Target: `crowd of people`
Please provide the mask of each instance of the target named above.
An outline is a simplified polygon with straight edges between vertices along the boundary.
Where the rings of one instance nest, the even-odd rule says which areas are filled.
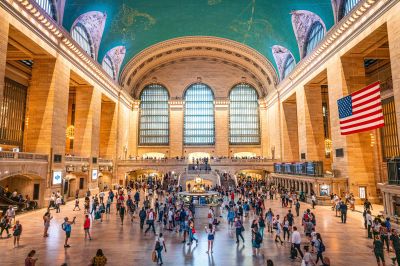
[[[116,215],[122,227],[127,223],[137,224],[144,235],[150,234],[154,235],[154,247],[151,257],[154,263],[163,264],[163,253],[167,252],[166,238],[179,237],[182,243],[188,246],[199,245],[199,234],[205,234],[207,238],[207,249],[204,251],[210,255],[214,252],[215,235],[225,233],[219,228],[221,223],[226,224],[228,234],[235,234],[233,240],[238,246],[249,242],[252,248],[252,255],[256,257],[264,256],[263,250],[268,247],[271,238],[278,247],[286,251],[290,260],[301,262],[305,266],[321,265],[326,266],[330,265],[330,259],[325,254],[326,249],[322,234],[318,231],[316,214],[313,210],[315,203],[301,212],[301,205],[305,205],[298,193],[289,188],[279,187],[252,179],[238,181],[237,186],[214,186],[209,189],[219,192],[220,198],[219,209],[216,205],[210,207],[205,218],[198,215],[193,203],[185,205],[178,197],[178,192],[182,190],[174,184],[164,184],[158,181],[148,183],[130,182],[126,188],[109,189],[94,195],[87,191],[82,204],[77,194],[73,206],[73,211],[84,215],[83,229],[85,239],[92,241],[91,230],[99,223],[103,222],[104,216]],[[367,200],[364,205],[364,218],[367,237],[372,239],[373,249],[378,265],[385,265],[384,249],[389,252],[392,248],[400,266],[400,245],[398,233],[391,225],[390,220],[371,216],[372,205]],[[11,205],[0,220],[0,237],[4,230],[8,237],[14,236],[14,246],[18,248],[23,226],[15,217],[15,210]],[[43,237],[49,237],[49,228],[53,220],[51,212],[60,213],[63,200],[58,191],[50,196],[49,206],[43,217]],[[352,204],[352,194],[343,200],[336,195],[331,195],[332,209],[343,223],[347,223],[347,206]],[[69,248],[72,230],[76,225],[76,216],[64,218],[60,228],[65,233],[64,248]],[[100,248],[91,261],[91,265],[105,265],[108,261]],[[35,265],[37,260],[36,251],[32,249],[25,261],[25,265]],[[203,227],[202,220],[207,219],[208,223]],[[273,265],[272,260],[268,260],[268,265]],[[272,202],[280,202],[278,207]],[[250,233],[244,232],[248,226]],[[228,174],[224,178],[232,178]]]

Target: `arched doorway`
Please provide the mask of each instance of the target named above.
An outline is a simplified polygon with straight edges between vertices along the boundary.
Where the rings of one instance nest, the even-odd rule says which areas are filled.
[[[28,174],[19,174],[17,175],[7,176],[0,179],[0,186],[1,194],[4,198],[0,203],[0,207],[5,207],[1,205],[5,205],[14,204],[11,202],[19,202],[21,197],[23,202],[27,199],[35,201],[39,207],[43,206],[44,200],[44,186],[45,178],[39,176]]]

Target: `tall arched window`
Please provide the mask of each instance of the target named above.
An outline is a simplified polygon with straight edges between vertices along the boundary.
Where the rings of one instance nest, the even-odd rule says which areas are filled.
[[[342,4],[339,11],[339,20],[346,16],[354,7],[358,4],[359,0],[343,0]]]
[[[57,21],[56,8],[55,8],[53,0],[35,0],[36,3],[51,17],[56,21]]]
[[[295,66],[295,62],[293,56],[290,54],[288,54],[287,58],[286,58],[283,71],[283,75],[282,80],[287,77],[294,68]]]
[[[304,57],[308,55],[318,44],[323,38],[324,36],[324,29],[323,25],[319,22],[317,20],[311,27],[307,37],[306,42],[304,54]]]
[[[103,60],[102,65],[103,68],[112,79],[115,79],[115,75],[114,66],[112,61],[108,55],[106,55]]]
[[[200,83],[197,83],[190,86],[186,91],[184,96],[185,102],[184,129],[184,144],[189,145],[213,145],[215,142],[215,134],[214,111],[214,96],[211,88],[204,84]]]
[[[168,145],[169,141],[169,108],[168,104],[169,96],[167,89],[161,85],[157,84],[152,84],[145,87],[141,93],[140,98],[140,114],[139,137],[139,145]]]
[[[258,96],[256,90],[248,84],[238,84],[231,90],[229,98],[230,98],[230,144],[259,144],[260,142],[259,111]]]
[[[83,50],[93,58],[94,58],[94,55],[91,43],[90,38],[88,33],[82,24],[78,23],[73,27],[71,35],[73,39],[80,45]]]

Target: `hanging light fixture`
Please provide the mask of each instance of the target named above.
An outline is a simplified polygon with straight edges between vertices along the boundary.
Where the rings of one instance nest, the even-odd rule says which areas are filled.
[[[66,137],[71,140],[75,139],[74,138],[75,128],[74,130],[74,125],[71,125],[67,127],[66,132]]]
[[[332,140],[327,138],[327,140],[326,138],[324,142],[325,146],[325,152],[326,154],[330,154],[332,150]]]

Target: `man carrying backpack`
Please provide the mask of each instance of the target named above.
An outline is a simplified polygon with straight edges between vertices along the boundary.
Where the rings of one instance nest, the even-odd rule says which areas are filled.
[[[72,221],[69,221],[69,218],[67,217],[64,218],[64,223],[61,225],[63,230],[65,231],[66,235],[64,246],[64,248],[68,248],[71,246],[68,243],[68,241],[71,235],[71,231],[72,229],[71,225],[75,223],[76,216],[75,218],[74,216]]]
[[[140,223],[140,228],[142,231],[146,217],[146,212],[144,208],[143,206],[139,213]]]

